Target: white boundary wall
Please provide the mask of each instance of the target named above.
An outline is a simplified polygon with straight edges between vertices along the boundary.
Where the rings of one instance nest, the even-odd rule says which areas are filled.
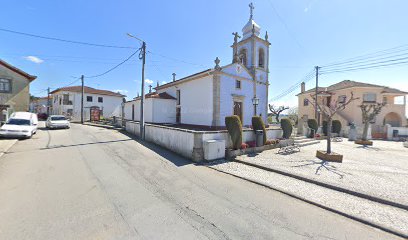
[[[181,155],[194,161],[198,162],[203,160],[203,142],[209,140],[225,140],[227,149],[232,146],[232,142],[226,130],[214,131],[199,131],[189,130],[165,126],[160,125],[146,124],[145,127],[145,140],[154,143]],[[127,121],[125,127],[126,131],[136,136],[140,136],[140,127],[139,122]],[[255,135],[252,129],[243,129],[243,142],[255,141]],[[282,136],[282,129],[267,129],[267,139],[276,139]],[[118,121],[119,126],[122,121]]]

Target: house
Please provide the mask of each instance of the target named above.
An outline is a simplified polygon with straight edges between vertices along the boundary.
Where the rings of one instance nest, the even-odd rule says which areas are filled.
[[[91,112],[97,112],[101,117],[108,118],[115,116],[119,116],[121,111],[121,105],[123,102],[125,96],[119,93],[106,90],[97,89],[85,86],[84,89],[84,120],[89,121],[91,117]],[[81,121],[81,104],[82,86],[70,86],[68,87],[59,88],[51,92],[52,96],[52,114],[65,115],[71,118],[72,121]]]
[[[172,81],[162,85],[157,84],[153,92],[150,85],[150,92],[144,96],[146,100],[144,106],[145,122],[156,123],[166,123],[215,128],[225,127],[225,116],[238,115],[244,125],[251,125],[252,116],[261,115],[263,119],[267,124],[267,106],[269,81],[268,77],[269,67],[269,44],[267,31],[264,38],[260,38],[260,28],[253,18],[251,3],[251,13],[248,21],[242,30],[242,38],[237,32],[233,33],[234,39],[232,46],[232,63],[220,67],[220,59],[216,58],[214,67],[176,80],[174,72]],[[124,118],[128,120],[139,121],[140,117],[140,106],[141,96],[124,104]]]
[[[30,96],[29,91],[30,83],[36,79],[36,76],[31,75],[16,67],[0,59],[0,122],[6,121],[8,117],[12,112],[21,111],[28,111],[29,109]]]
[[[350,103],[344,110],[342,110],[333,118],[341,121],[342,125],[346,127],[349,123],[353,123],[358,126],[362,126],[362,113],[359,105],[366,103],[386,103],[380,113],[372,124],[375,126],[383,126],[388,124],[394,127],[407,126],[406,113],[406,96],[408,93],[394,88],[372,84],[348,80],[345,80],[327,87],[318,87],[318,102],[321,104],[328,104],[336,100],[340,103],[346,102],[350,97],[352,91],[354,96],[355,97],[360,98]],[[315,88],[306,91],[304,82],[301,86],[301,93],[298,94],[298,105],[299,117],[305,120],[315,118],[315,110],[310,102],[315,95]],[[319,112],[318,115],[318,122],[321,123],[323,118]],[[335,99],[330,99],[334,96],[327,94],[329,92],[334,94]]]
[[[48,99],[48,97],[39,97],[31,100],[29,110],[30,108],[30,112],[36,113],[38,114],[47,113]],[[52,98],[50,96],[50,103],[52,102]]]

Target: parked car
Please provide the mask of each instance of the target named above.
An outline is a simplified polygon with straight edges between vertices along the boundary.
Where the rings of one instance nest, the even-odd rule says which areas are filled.
[[[37,132],[38,119],[36,114],[27,112],[17,112],[12,114],[8,120],[0,129],[0,136],[3,137],[30,138]]]
[[[52,115],[47,119],[46,123],[46,127],[51,129],[52,128],[56,129],[59,128],[70,128],[70,123],[68,119],[65,116],[61,115]]]

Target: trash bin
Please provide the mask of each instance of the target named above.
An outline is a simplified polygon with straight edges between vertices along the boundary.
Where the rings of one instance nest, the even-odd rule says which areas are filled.
[[[263,142],[263,131],[261,130],[256,130],[255,134],[256,134],[255,138],[256,142],[256,146],[259,147],[264,145]]]

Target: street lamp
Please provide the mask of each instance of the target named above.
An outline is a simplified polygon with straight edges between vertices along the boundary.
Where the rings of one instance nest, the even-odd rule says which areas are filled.
[[[254,106],[254,114],[256,117],[257,114],[257,110],[256,112],[257,106],[258,104],[259,106],[259,98],[256,97],[256,94],[253,99],[252,97],[252,103]]]

